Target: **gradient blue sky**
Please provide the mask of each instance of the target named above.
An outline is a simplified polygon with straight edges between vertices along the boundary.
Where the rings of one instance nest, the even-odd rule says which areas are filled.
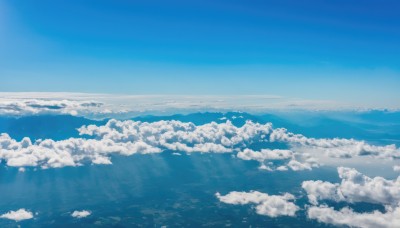
[[[153,0],[139,1],[115,0],[67,0],[63,1],[45,0],[1,0],[0,5],[0,91],[48,91],[147,94],[269,94],[310,99],[324,99],[379,104],[400,108],[400,1],[347,0],[327,1],[316,0],[294,1],[285,0],[273,1],[226,0],[176,1]]]

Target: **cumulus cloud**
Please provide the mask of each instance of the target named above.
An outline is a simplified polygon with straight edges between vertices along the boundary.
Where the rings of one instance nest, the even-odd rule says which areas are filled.
[[[358,156],[368,156],[380,158],[399,159],[400,157],[400,149],[393,144],[384,146],[377,146],[368,144],[364,141],[360,141],[352,139],[347,139],[337,138],[329,139],[321,138],[323,139],[309,138],[304,136],[300,134],[296,134],[289,132],[284,128],[277,128],[279,129],[274,129],[270,136],[270,142],[284,142],[293,145],[305,147],[307,149],[315,149],[326,154],[331,157],[340,158],[350,158]]]
[[[261,143],[266,141],[287,143],[290,147],[294,142],[310,147],[319,147],[323,155],[325,151],[329,157],[332,151],[342,154],[338,147],[343,149],[342,145],[347,143],[350,151],[356,145],[363,145],[369,149],[369,153],[355,153],[359,156],[367,155],[381,158],[396,157],[399,149],[391,146],[373,146],[359,141],[344,139],[319,139],[307,138],[301,135],[295,135],[282,129],[273,129],[271,123],[261,124],[248,121],[241,127],[237,127],[230,122],[218,123],[213,122],[202,125],[177,121],[159,121],[150,123],[130,120],[122,121],[112,119],[102,126],[90,125],[79,128],[79,133],[88,137],[82,138],[73,138],[57,141],[50,139],[40,140],[33,142],[28,138],[24,138],[20,141],[13,140],[8,134],[0,134],[0,159],[4,160],[8,166],[40,166],[44,168],[54,167],[75,166],[88,162],[95,164],[111,164],[110,155],[115,154],[124,155],[158,153],[166,150],[190,153],[194,152],[213,153],[236,153],[239,158],[246,160],[256,160],[260,162],[262,169],[283,171],[288,170],[308,170],[318,166],[317,160],[309,154],[301,150],[297,151],[295,147],[289,150],[265,149],[254,151],[247,148],[253,143]]]
[[[290,169],[294,171],[306,170],[310,170],[314,167],[318,167],[319,165],[315,158],[306,153],[298,153],[290,150],[272,149],[262,149],[259,151],[254,151],[250,149],[245,149],[237,154],[237,157],[244,160],[255,160],[261,163],[260,169],[272,171],[276,170],[283,171]]]
[[[31,219],[33,218],[33,216],[32,212],[28,211],[24,209],[20,209],[16,211],[10,211],[4,214],[0,215],[0,218],[12,220],[16,221],[16,222],[24,220]]]
[[[304,181],[301,186],[307,193],[310,203],[314,205],[308,208],[307,213],[309,218],[318,220],[320,222],[336,225],[344,225],[354,227],[397,227],[400,222],[400,177],[394,180],[388,180],[382,177],[377,177],[371,178],[362,174],[356,170],[351,168],[338,167],[338,172],[341,179],[341,183],[333,183],[321,181]],[[337,210],[332,207],[321,205],[317,206],[321,200],[329,200],[338,202],[342,201],[353,204],[363,202],[378,204],[385,206],[385,212],[375,211],[372,212],[358,213],[347,207]]]
[[[88,162],[95,164],[111,164],[110,155],[113,154],[125,155],[155,153],[159,153],[165,150],[169,150],[189,153],[194,152],[205,152],[222,153],[233,152],[265,137],[271,130],[271,124],[260,124],[251,122],[247,122],[241,127],[236,127],[230,122],[218,124],[213,122],[208,124],[197,126],[192,123],[185,123],[178,121],[160,121],[152,123],[133,121],[118,121],[113,119],[103,126],[96,126],[94,125],[84,126],[78,129],[80,134],[95,137],[90,139],[82,138],[72,138],[60,141],[56,141],[49,139],[43,140],[39,140],[33,143],[29,138],[24,138],[20,141],[13,140],[8,134],[0,134],[0,159],[4,160],[8,166],[13,166],[17,167],[26,166],[40,166],[44,168],[55,168],[67,166],[76,166]]]
[[[393,170],[397,172],[400,172],[400,166],[399,165],[395,165],[394,167],[393,165]]]
[[[231,152],[235,149],[248,145],[250,143],[259,141],[269,134],[272,129],[271,123],[265,124],[254,123],[248,120],[242,127],[235,127],[230,121],[218,124],[214,122],[197,126],[192,123],[186,123],[178,121],[160,121],[151,123],[134,121],[124,121],[110,120],[106,125],[102,126],[91,125],[82,127],[78,130],[80,134],[95,136],[102,139],[108,139],[117,142],[142,142],[157,148],[187,152],[214,152],[218,153]]]
[[[79,139],[73,138],[67,140],[55,141],[48,139],[42,141],[40,140],[34,143],[31,142],[29,138],[25,138],[20,141],[19,142],[11,138],[6,134],[0,134],[0,158],[5,161],[8,166],[20,167],[25,166],[40,166],[43,168],[55,168],[67,166],[76,166],[87,160],[91,161],[95,164],[110,164],[110,159],[101,153],[108,153],[118,147],[118,145],[109,145],[105,142],[94,140]]]
[[[228,204],[241,205],[252,204],[256,205],[255,209],[257,214],[264,215],[272,217],[285,216],[295,216],[295,214],[300,208],[290,201],[296,200],[294,196],[286,192],[284,195],[270,195],[256,191],[244,192],[240,192],[234,191],[222,196],[220,193],[216,193],[216,197],[222,202]]]
[[[84,210],[80,211],[74,211],[71,215],[72,217],[77,218],[84,218],[92,214],[91,213],[91,212],[87,210]]]
[[[317,181],[304,181],[302,184],[303,189],[307,192],[310,203],[317,204],[319,200],[324,200],[343,201],[351,203],[364,202],[387,205],[396,205],[400,203],[400,177],[394,180],[387,180],[382,177],[377,177],[371,178],[362,174],[355,169],[349,168],[339,167],[338,172],[342,182],[334,184],[329,182]]]
[[[333,184],[329,182],[326,182],[318,180],[316,181],[304,181],[302,184],[302,188],[307,192],[310,203],[314,204],[314,205],[318,204],[318,200],[325,199],[340,201],[341,199],[341,195],[337,193],[338,188],[338,184]]]
[[[326,223],[339,226],[361,227],[374,228],[390,228],[399,227],[400,221],[400,207],[390,208],[384,213],[378,211],[374,211],[370,213],[359,213],[355,212],[349,208],[344,208],[340,210],[336,210],[332,207],[322,206],[313,206],[307,209],[307,216],[311,219],[315,219],[320,222]]]

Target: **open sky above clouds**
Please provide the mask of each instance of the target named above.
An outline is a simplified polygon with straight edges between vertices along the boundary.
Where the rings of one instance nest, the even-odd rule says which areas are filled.
[[[274,95],[312,100],[330,100],[366,106],[398,108],[399,86],[400,33],[399,2],[390,0],[379,2],[373,0],[328,2],[312,0],[304,2],[292,1],[175,1],[82,1],[74,0],[61,3],[47,0],[34,1],[6,0],[0,2],[0,59],[1,91],[43,91],[142,94],[236,95],[243,94]]]

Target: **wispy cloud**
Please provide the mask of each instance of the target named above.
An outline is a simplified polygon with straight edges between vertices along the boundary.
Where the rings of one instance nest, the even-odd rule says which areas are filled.
[[[100,118],[111,117],[118,118],[129,117],[146,114],[152,114],[185,113],[201,111],[229,111],[264,112],[272,110],[333,110],[349,108],[357,108],[331,101],[325,100],[310,100],[284,97],[272,95],[258,95],[208,96],[202,95],[196,96],[174,95],[128,95],[94,94],[70,93],[0,93],[0,115],[26,115],[49,114],[70,114],[83,116]]]

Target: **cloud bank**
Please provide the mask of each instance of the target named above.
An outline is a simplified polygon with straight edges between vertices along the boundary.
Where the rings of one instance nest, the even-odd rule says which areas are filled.
[[[320,222],[340,226],[360,227],[373,228],[392,228],[399,227],[400,221],[400,206],[389,210],[385,213],[378,211],[374,211],[370,213],[358,213],[348,208],[344,208],[338,211],[331,207],[323,206],[311,206],[307,211],[307,216],[311,219],[315,219]]]
[[[188,113],[202,111],[232,111],[263,112],[276,109],[333,110],[348,108],[346,105],[331,101],[311,100],[284,97],[272,95],[248,95],[226,96],[209,96],[199,95],[195,96],[181,95],[127,95],[72,93],[40,93],[36,92],[24,93],[8,93],[0,92],[0,115],[18,115],[63,114],[71,114],[93,118],[119,118],[130,117],[144,114],[165,114]]]
[[[20,167],[29,166],[39,166],[43,168],[57,168],[67,166],[78,166],[86,163],[99,164],[111,164],[110,156],[114,154],[127,156],[137,154],[160,153],[167,150],[175,152],[228,153],[237,153],[238,158],[246,160],[256,160],[260,162],[263,169],[284,171],[289,170],[308,170],[319,166],[318,161],[303,148],[317,150],[318,154],[330,157],[349,158],[344,153],[354,156],[365,156],[386,159],[398,159],[399,149],[393,145],[385,146],[374,146],[361,141],[350,139],[316,139],[294,134],[282,128],[274,129],[271,123],[261,124],[248,121],[242,126],[238,127],[227,121],[223,123],[217,123],[213,122],[202,125],[177,121],[159,121],[150,123],[130,120],[122,121],[112,119],[102,126],[91,125],[79,127],[78,132],[85,138],[70,138],[65,140],[55,141],[51,139],[38,140],[34,142],[27,138],[17,141],[4,133],[0,135],[0,159],[6,162],[8,166]],[[291,148],[287,150],[282,150],[271,148],[267,148],[255,151],[248,148],[254,143],[269,142],[283,142]],[[298,150],[297,144],[300,144],[302,149]]]
[[[240,192],[234,191],[222,196],[220,193],[216,193],[216,197],[222,202],[227,204],[240,205],[252,204],[256,205],[255,209],[257,214],[264,215],[271,217],[286,216],[295,216],[295,214],[300,208],[290,201],[296,200],[294,196],[286,192],[284,195],[270,195],[256,191],[244,192]]]
[[[300,134],[295,134],[287,131],[287,129],[282,128],[278,128],[273,131],[270,136],[270,142],[285,142],[293,145],[302,147],[306,149],[312,149],[323,152],[330,157],[339,158],[350,158],[360,156],[369,156],[381,158],[398,159],[400,158],[400,149],[393,144],[384,146],[377,146],[368,144],[364,141],[360,141],[352,139],[347,139],[337,138],[329,139],[321,138],[323,139],[309,138],[304,136]]]
[[[88,115],[92,112],[100,114],[106,114],[112,112],[109,110],[101,110],[103,103],[99,102],[91,101],[67,100],[66,99],[60,100],[33,99],[1,100],[0,98],[0,115],[15,116],[39,115],[48,114],[59,114],[78,115],[78,114],[83,116]]]
[[[79,133],[83,135],[93,136],[93,139],[78,138],[71,138],[66,140],[56,141],[49,139],[43,140],[39,140],[33,143],[29,138],[24,138],[19,142],[13,139],[7,134],[0,134],[0,159],[4,160],[8,166],[20,167],[23,166],[40,166],[43,168],[57,168],[67,166],[74,166],[81,165],[86,162],[90,162],[94,164],[111,164],[110,155],[115,154],[128,156],[134,154],[138,154],[159,153],[165,150],[169,150],[189,153],[193,152],[214,153],[229,153],[235,151],[236,149],[245,147],[255,141],[261,140],[267,134],[271,131],[271,124],[264,125],[251,122],[248,122],[241,127],[236,127],[230,122],[219,124],[213,122],[208,124],[197,126],[192,123],[185,123],[178,121],[161,121],[152,123],[133,121],[124,121],[110,120],[106,125],[102,126],[91,125],[82,127],[78,129]]]

